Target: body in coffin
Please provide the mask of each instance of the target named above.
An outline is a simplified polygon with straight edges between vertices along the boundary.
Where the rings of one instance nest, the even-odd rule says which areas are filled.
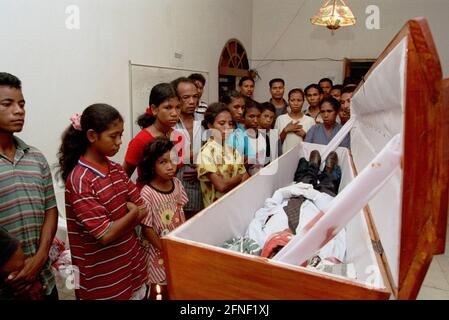
[[[255,212],[274,191],[291,183],[299,158],[308,156],[313,148],[323,152],[327,147],[305,143],[293,149],[163,239],[170,294],[175,299],[388,299],[392,293],[395,298],[415,298],[434,253],[441,251],[447,220],[447,167],[449,154],[442,140],[448,133],[448,117],[436,118],[433,113],[442,114],[444,94],[441,69],[427,23],[422,19],[416,19],[408,22],[373,66],[365,82],[357,90],[352,101],[352,113],[356,120],[351,136],[352,154],[342,147],[337,149],[343,174],[340,188],[344,188],[357,174],[357,169],[362,170],[395,134],[403,133],[404,165],[362,212],[356,215],[346,227],[347,241],[347,262],[354,264],[357,279],[350,279],[258,257],[233,252],[220,248],[225,240],[243,235]]]

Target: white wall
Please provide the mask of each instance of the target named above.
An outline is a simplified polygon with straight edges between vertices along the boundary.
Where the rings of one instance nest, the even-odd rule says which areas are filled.
[[[70,116],[95,102],[110,103],[126,117],[124,141],[120,153],[114,158],[121,163],[129,140],[129,76],[128,61],[144,64],[177,67],[210,72],[210,100],[217,100],[218,90],[218,63],[222,48],[230,38],[239,38],[250,54],[251,46],[252,0],[47,0],[0,0],[0,36],[2,47],[0,54],[0,70],[14,74],[22,80],[27,112],[25,129],[20,135],[27,142],[43,151],[50,163],[55,163],[61,134],[68,125]],[[68,5],[77,5],[80,10],[80,30],[70,30],[66,28],[66,20],[70,15],[65,12]],[[174,51],[183,53],[183,62],[174,58]]]
[[[358,20],[356,26],[338,29],[332,37],[330,30],[312,25],[309,21],[310,17],[316,13],[323,1],[301,0],[283,0],[279,1],[263,0],[254,0],[253,16],[252,59],[291,59],[330,58],[337,60],[345,58],[377,58],[408,19],[419,16],[427,17],[439,53],[445,77],[449,77],[449,42],[447,37],[449,14],[449,1],[443,0],[346,0]],[[341,82],[343,75],[343,62],[315,61],[311,62],[299,61],[273,63],[252,61],[250,66],[257,69],[262,79],[256,83],[255,100],[266,101],[269,97],[268,83],[271,78],[282,77],[286,80],[286,96],[289,89],[296,87],[304,88],[309,84],[315,82],[324,77],[334,78],[336,82]],[[368,16],[365,12],[368,5],[377,5],[380,10],[380,30],[368,30],[365,25],[365,21]],[[301,6],[298,16],[294,19],[289,28],[287,27]],[[279,41],[271,53],[270,50],[280,37]]]
[[[349,2],[359,20],[357,27],[338,30],[333,37],[327,29],[313,26],[307,21],[317,10],[321,2],[317,0],[53,0],[0,0],[0,70],[17,75],[23,82],[23,90],[27,103],[27,117],[24,131],[20,135],[25,141],[41,149],[51,164],[55,163],[61,133],[69,124],[69,116],[96,102],[106,102],[116,107],[126,118],[123,147],[114,160],[121,162],[130,138],[129,72],[128,62],[210,71],[209,93],[211,102],[217,100],[217,72],[220,53],[228,38],[240,39],[251,58],[307,58],[328,57],[339,59],[344,57],[357,58],[376,58],[409,17],[421,15],[428,17],[440,55],[446,78],[449,74],[449,44],[446,35],[449,12],[449,0],[358,0]],[[281,62],[257,67],[263,79],[256,84],[256,98],[264,101],[268,96],[268,80],[281,75],[287,80],[287,89],[297,86],[304,87],[309,83],[327,75],[341,81],[342,62]],[[368,4],[377,4],[381,11],[381,30],[370,31],[365,28],[365,9]],[[66,29],[66,7],[74,4],[80,8],[80,30]],[[305,6],[272,52],[266,55],[293,17],[303,1]],[[174,59],[174,51],[183,53],[183,61]]]

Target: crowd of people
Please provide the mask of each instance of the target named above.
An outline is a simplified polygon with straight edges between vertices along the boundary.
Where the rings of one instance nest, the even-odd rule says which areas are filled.
[[[65,208],[72,263],[79,271],[79,287],[76,291],[76,299],[154,299],[157,285],[167,299],[165,265],[161,238],[256,173],[276,158],[302,142],[328,144],[350,117],[350,101],[357,84],[334,85],[328,77],[308,86],[290,90],[285,101],[285,80],[278,78],[269,81],[271,99],[263,104],[253,100],[255,81],[249,77],[240,78],[239,90],[230,90],[221,97],[219,102],[208,104],[201,100],[205,79],[200,73],[155,85],[150,91],[148,107],[137,121],[142,130],[129,142],[122,165],[110,160],[121,148],[124,120],[115,108],[106,104],[93,104],[71,118],[69,126],[63,134],[58,154],[58,178],[65,183]],[[23,129],[25,116],[25,103],[19,78],[7,73],[0,73],[0,299],[57,299],[58,295],[48,256],[57,229],[58,215],[50,168],[43,154],[14,135]],[[351,139],[347,136],[339,146],[349,148]]]

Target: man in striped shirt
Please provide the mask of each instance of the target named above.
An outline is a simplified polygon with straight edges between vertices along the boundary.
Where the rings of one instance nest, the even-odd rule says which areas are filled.
[[[22,131],[25,117],[25,101],[22,94],[20,80],[11,74],[0,72],[0,224],[7,232],[21,241],[22,249],[26,256],[25,264],[21,271],[10,274],[5,281],[17,295],[26,294],[38,281],[42,288],[43,296],[49,299],[57,299],[58,297],[55,285],[55,279],[51,271],[48,254],[57,229],[58,214],[50,169],[45,157],[36,149],[27,145],[13,134]]]
[[[201,99],[203,95],[204,88],[206,84],[206,80],[204,76],[202,74],[196,73],[192,73],[188,78],[192,80],[197,88],[198,90],[199,99],[199,103],[195,111],[197,117],[202,119],[208,107],[207,103]]]

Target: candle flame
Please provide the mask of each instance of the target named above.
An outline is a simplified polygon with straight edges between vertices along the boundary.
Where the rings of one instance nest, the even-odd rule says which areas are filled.
[[[161,293],[161,289],[159,285],[156,285],[156,289],[158,295],[159,294]]]

